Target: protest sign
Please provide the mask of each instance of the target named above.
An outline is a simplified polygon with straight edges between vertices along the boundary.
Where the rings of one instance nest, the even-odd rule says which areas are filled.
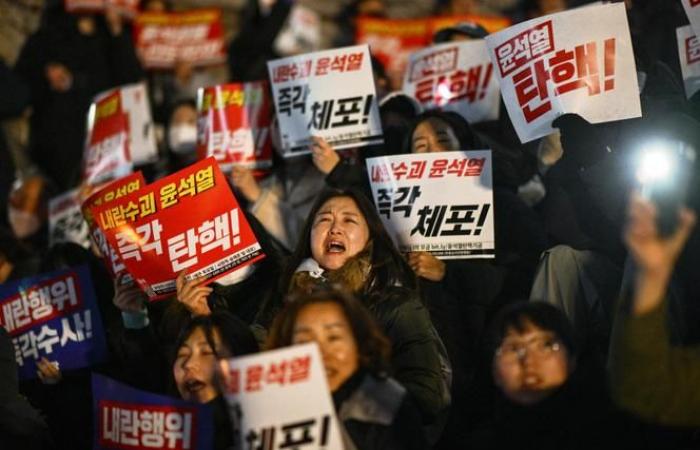
[[[136,191],[144,187],[146,183],[141,172],[139,171],[128,176],[112,182],[98,190],[91,195],[83,202],[82,209],[83,216],[89,228],[89,234],[94,244],[99,250],[102,256],[104,262],[113,279],[120,280],[123,285],[129,283],[133,280],[128,274],[124,265],[102,231],[97,225],[92,214],[92,209],[109,203]]]
[[[186,63],[196,66],[202,66],[221,63],[226,61],[226,52],[224,40],[224,33],[221,17],[221,11],[216,9],[200,9],[180,12],[163,13],[149,12],[138,15],[135,19],[133,25],[133,37],[136,49],[144,67],[148,69],[172,69],[179,63]]]
[[[64,4],[66,11],[73,13],[88,13],[103,12],[108,8],[113,8],[121,14],[132,19],[138,12],[140,0],[64,0]]]
[[[260,246],[214,158],[210,157],[132,193],[106,204],[92,208],[91,213],[107,240],[142,290],[153,300],[163,298],[176,292],[175,280],[179,273],[187,269],[187,279],[202,278],[212,281],[239,268],[250,264],[264,257]]]
[[[61,371],[86,367],[106,360],[106,345],[101,321],[88,266],[82,266],[72,269],[67,269],[6,283],[0,285],[0,325],[7,331],[13,342],[20,378],[29,379],[37,377],[36,361],[43,357],[51,361],[57,361]]]
[[[80,193],[79,189],[74,189],[51,199],[49,202],[49,245],[52,247],[57,244],[67,242],[73,242],[87,249],[90,247],[90,238],[89,227],[83,217],[81,209]]]
[[[84,155],[84,169],[83,178],[86,184],[94,185],[127,175],[132,171],[133,165],[129,148],[129,123],[128,116],[123,110],[121,104],[121,95],[117,90],[101,97],[91,105],[88,115],[88,124],[87,143]]]
[[[239,418],[241,438],[245,448],[322,448],[326,450],[342,450],[340,433],[319,350],[314,342],[281,349],[221,361],[224,383],[225,394],[232,417]]]
[[[150,393],[133,388],[93,372],[92,379],[93,412],[94,422],[94,449],[143,450],[155,448],[165,450],[208,450],[214,448],[213,427],[214,421],[211,405],[192,403],[169,397]]]
[[[311,136],[320,136],[336,149],[365,146],[383,142],[381,126],[368,46],[364,45],[330,50],[269,61],[268,65],[281,137],[281,144],[287,157],[310,152]]]
[[[500,92],[497,79],[493,74],[493,68],[483,39],[463,42],[453,42],[432,46],[412,54],[404,79],[403,91],[416,99],[427,109],[439,108],[443,110],[456,112],[463,116],[468,122],[473,123],[497,119],[499,114]]]
[[[695,34],[691,26],[677,27],[677,35],[679,58],[686,96],[689,100],[700,88],[700,41]]]
[[[632,44],[624,4],[617,3],[576,9],[533,19],[486,37],[489,53],[494,64],[494,71],[499,78],[503,99],[520,140],[524,143],[552,133],[552,121],[561,114],[576,113],[592,123],[598,123],[640,117],[641,109]]]
[[[693,30],[696,35],[700,32],[700,0],[681,0],[681,2],[688,18],[691,26]]]
[[[296,3],[292,6],[285,24],[276,37],[273,47],[278,55],[285,56],[289,56],[321,50],[321,18],[316,12],[301,4]]]
[[[272,145],[270,129],[271,117],[271,101],[267,82],[234,83],[198,89],[197,105],[198,115],[197,151],[200,159],[212,156],[218,161],[222,170],[227,171],[234,165],[241,165],[253,168],[267,168],[272,166]]]
[[[495,245],[492,182],[492,160],[490,150],[481,151],[426,153],[370,158],[366,162],[375,204],[386,228],[402,252],[426,251],[441,259],[490,258],[495,257]]]

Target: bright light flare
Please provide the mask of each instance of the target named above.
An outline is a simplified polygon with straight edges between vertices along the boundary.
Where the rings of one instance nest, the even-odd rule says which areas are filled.
[[[676,159],[672,157],[672,153],[669,148],[659,147],[653,147],[643,151],[642,150],[640,163],[636,173],[638,181],[643,184],[657,183],[670,180],[676,170],[675,164]]]

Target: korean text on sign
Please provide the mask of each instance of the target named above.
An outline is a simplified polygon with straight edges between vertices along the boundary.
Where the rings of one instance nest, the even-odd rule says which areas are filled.
[[[52,246],[59,243],[68,242],[73,242],[87,249],[90,245],[89,230],[88,224],[84,219],[82,214],[79,193],[79,189],[74,189],[59,196],[52,198],[49,203],[49,245]]]
[[[493,75],[493,67],[483,40],[449,43],[432,46],[412,54],[404,80],[403,91],[415,98],[426,108],[438,108],[459,113],[471,123],[497,119],[500,105],[500,93],[497,79]]]
[[[493,219],[493,204],[490,151],[472,151],[468,152],[451,152],[405,155],[367,159],[367,165],[375,204],[382,220],[402,252],[427,251],[442,259],[473,258],[492,258],[495,254]]]
[[[99,375],[93,375],[93,405],[95,416],[95,448],[134,450],[159,449],[186,450],[191,449],[212,448],[211,411],[208,406],[193,404],[167,397],[140,391]]]
[[[593,123],[633,118],[641,115],[638,86],[630,35],[624,4],[605,4],[567,11],[531,20],[486,37],[489,53],[500,81],[504,101],[521,141],[526,142],[552,133],[551,121],[561,114],[576,113]]]
[[[312,343],[262,353],[221,362],[226,397],[232,413],[238,416],[241,427],[241,440],[247,448],[258,448],[339,449],[343,448],[317,345]],[[294,408],[280,408],[280,405],[294,405]]]
[[[198,155],[201,159],[211,156],[215,157],[224,171],[230,170],[233,164],[257,168],[264,168],[272,166],[272,143],[270,131],[271,115],[271,102],[267,82],[251,82],[247,83],[234,83],[199,89],[197,101],[198,119],[198,138],[197,147]]]
[[[369,145],[382,142],[382,134],[368,46],[354,46],[280,59],[268,62],[268,67],[282,140],[282,145],[288,157],[309,152],[310,137],[314,135],[323,137],[336,149]],[[337,86],[344,86],[341,91]]]
[[[679,58],[686,96],[689,99],[700,90],[700,39],[698,39],[691,26],[686,26],[677,28],[677,34]]]
[[[42,357],[58,362],[61,370],[85,367],[93,363],[101,362],[106,355],[106,347],[88,268],[83,266],[76,269],[67,270],[7,283],[0,287],[0,326],[6,329],[12,339],[15,349],[15,355],[21,378],[36,378],[36,361]]]
[[[181,271],[188,269],[188,279],[202,277],[213,280],[264,257],[261,249],[214,158],[210,157],[128,195],[104,205],[92,208],[92,213],[107,242],[115,251],[117,256],[144,291],[153,299],[159,299],[175,292],[175,279]]]

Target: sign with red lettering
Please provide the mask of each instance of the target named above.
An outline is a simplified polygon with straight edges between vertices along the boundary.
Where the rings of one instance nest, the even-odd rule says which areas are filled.
[[[198,139],[197,146],[198,154],[201,159],[214,155],[223,171],[229,171],[232,165],[241,165],[253,168],[269,168],[272,164],[272,144],[270,131],[271,115],[271,103],[268,84],[265,80],[259,82],[235,83],[199,89],[197,101],[198,119]]]
[[[696,35],[700,33],[700,0],[681,0],[681,2],[688,18],[692,28]]]
[[[690,99],[700,88],[700,39],[698,39],[691,26],[677,27],[677,37],[679,54],[679,58],[684,85],[687,98]]]
[[[169,397],[138,390],[101,375],[93,373],[92,380],[94,427],[94,449],[141,450],[157,449],[166,450],[189,450],[210,449],[214,447],[213,434],[213,413],[209,405],[192,403]]]
[[[153,300],[166,297],[176,292],[175,279],[181,271],[188,270],[187,279],[203,277],[212,281],[239,268],[250,264],[264,257],[261,248],[254,235],[214,158],[210,157],[134,192],[111,202],[91,209],[92,216],[119,258],[140,287]]]
[[[426,251],[441,259],[495,258],[495,246],[491,151],[480,151],[421,153],[367,159],[366,163],[375,204],[385,226],[401,252]]]
[[[365,146],[383,142],[381,126],[369,51],[366,45],[329,50],[269,61],[268,67],[280,130],[282,146],[286,157],[310,152],[311,136],[320,136],[336,149]]]
[[[500,82],[503,98],[520,140],[524,143],[552,133],[551,123],[557,116],[568,113],[576,113],[592,123],[598,123],[640,117],[641,109],[632,44],[624,4],[616,3],[576,9],[533,19],[486,37],[489,53]]]
[[[106,343],[89,270],[86,265],[73,269],[68,269],[5,283],[0,286],[0,326],[6,330],[11,338],[15,348],[15,356],[21,379],[37,378],[36,361],[44,357],[58,365],[59,369],[66,370],[88,367],[106,359]]]
[[[437,108],[458,113],[471,123],[498,119],[500,100],[500,92],[497,79],[493,74],[493,68],[483,39],[463,42],[453,42],[432,46],[412,54],[404,78],[403,91],[415,98],[427,109]]]
[[[180,62],[186,62],[196,66],[203,66],[225,62],[226,56],[223,27],[221,19],[221,11],[216,9],[202,9],[168,13],[149,12],[138,15],[135,19],[133,25],[134,42],[142,64],[149,69],[172,69]]]
[[[241,437],[245,448],[300,448],[338,450],[343,448],[339,429],[320,354],[316,343],[309,343],[265,352],[254,355],[238,357],[220,362],[224,383],[224,392],[231,411],[239,415]]]
[[[84,201],[81,208],[83,216],[88,226],[90,238],[101,254],[106,267],[115,280],[120,280],[123,285],[132,282],[131,276],[126,272],[126,268],[100,228],[97,225],[93,217],[92,212],[93,208],[111,203],[116,200],[140,189],[146,185],[145,179],[140,171],[128,176],[117,180],[103,187],[92,194]]]
[[[104,12],[105,9],[109,7],[114,8],[121,14],[127,17],[133,18],[138,12],[140,0],[64,0],[64,4],[66,11],[73,13],[85,13]]]
[[[121,96],[117,90],[105,96],[100,97],[96,102],[92,104],[88,114],[88,132],[87,143],[84,154],[84,167],[83,176],[85,183],[92,185],[97,184],[127,175],[132,171],[133,165],[129,147],[129,124],[128,115],[124,113],[121,104]]]

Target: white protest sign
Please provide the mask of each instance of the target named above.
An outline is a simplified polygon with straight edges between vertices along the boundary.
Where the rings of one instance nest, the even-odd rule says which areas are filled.
[[[79,189],[73,189],[49,200],[49,245],[52,246],[59,243],[68,242],[73,242],[87,249],[90,247],[89,227],[83,217],[79,193]]]
[[[416,99],[427,109],[437,108],[458,113],[471,123],[498,119],[500,98],[500,92],[497,78],[493,74],[493,65],[490,60],[485,41],[481,40],[445,43],[426,48],[412,54],[404,77],[403,91]]]
[[[624,4],[618,3],[581,8],[545,16],[522,23],[486,37],[486,41],[507,109],[522,143],[553,133],[552,121],[561,114],[576,113],[592,123],[598,123],[640,117],[641,113],[637,76],[629,28]]]
[[[490,258],[495,257],[495,244],[492,181],[492,158],[489,150],[413,154],[371,158],[366,161],[374,201],[383,222],[401,252],[426,251],[441,259]]]
[[[270,61],[268,66],[281,137],[281,144],[286,157],[310,152],[311,136],[321,136],[336,149],[364,146],[383,142],[381,126],[368,46],[362,45],[330,50]]]
[[[696,36],[691,26],[677,27],[677,35],[679,58],[686,96],[689,100],[700,88],[700,41]]]
[[[693,29],[696,35],[700,30],[700,0],[681,0],[681,2],[688,18]]]
[[[311,448],[329,450],[342,450],[341,437],[320,353],[315,342],[221,361],[221,368],[224,376],[225,394],[234,421],[239,423],[240,436],[247,448]]]
[[[314,11],[300,4],[294,4],[288,16],[287,22],[278,35],[273,45],[276,52],[280,55],[292,55],[317,51],[321,49],[321,20],[319,15]]]

